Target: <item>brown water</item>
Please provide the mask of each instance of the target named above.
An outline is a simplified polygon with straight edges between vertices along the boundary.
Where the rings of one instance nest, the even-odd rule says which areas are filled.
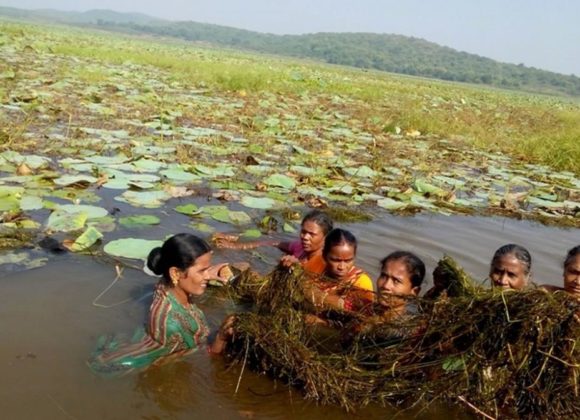
[[[434,407],[425,412],[399,412],[379,407],[370,407],[350,415],[336,407],[321,407],[303,400],[298,392],[280,383],[246,370],[241,377],[238,367],[227,370],[222,360],[201,352],[180,361],[121,378],[100,378],[91,373],[85,364],[99,334],[116,332],[130,332],[145,319],[155,279],[137,270],[125,269],[123,276],[98,303],[107,306],[129,299],[125,303],[108,308],[93,306],[93,301],[115,278],[114,266],[85,256],[65,255],[52,257],[44,268],[11,273],[0,265],[0,326],[2,342],[0,346],[0,416],[4,419],[79,419],[248,418],[280,419],[287,418],[366,418],[417,417],[430,418],[469,417],[467,410],[447,407]],[[539,283],[559,284],[561,280],[561,263],[567,249],[580,243],[580,231],[550,228],[535,224],[498,218],[453,217],[423,215],[407,218],[388,216],[368,224],[347,225],[360,239],[358,263],[376,276],[378,260],[395,249],[409,249],[423,257],[430,272],[443,253],[453,256],[476,278],[485,279],[490,258],[496,248],[506,243],[515,242],[526,246],[532,254],[534,278]],[[232,308],[209,294],[199,303],[214,326]],[[249,258],[252,254],[216,251],[216,261]],[[266,260],[274,262],[278,254],[276,250],[263,250]],[[252,262],[265,269],[267,264],[252,257]],[[182,228],[174,226],[176,232]]]

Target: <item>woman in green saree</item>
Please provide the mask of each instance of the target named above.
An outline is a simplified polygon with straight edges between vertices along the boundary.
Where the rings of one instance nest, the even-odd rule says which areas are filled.
[[[118,375],[122,374],[173,358],[188,354],[206,346],[209,329],[203,312],[190,299],[201,295],[205,292],[209,278],[214,278],[215,267],[211,266],[212,251],[209,245],[203,240],[193,234],[176,234],[164,242],[162,246],[152,250],[148,257],[147,266],[154,273],[162,276],[156,288],[149,313],[149,318],[145,328],[140,328],[129,342],[121,345],[113,338],[103,339],[98,343],[98,347],[89,361],[90,368],[97,373]],[[212,353],[222,353],[231,330],[232,318],[227,318],[222,325],[214,341],[207,349]]]

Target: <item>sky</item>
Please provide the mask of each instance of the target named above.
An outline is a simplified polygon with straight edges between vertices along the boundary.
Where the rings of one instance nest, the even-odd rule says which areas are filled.
[[[422,38],[436,43],[501,61],[535,67],[567,74],[580,74],[580,0],[293,0],[289,1],[275,0],[31,0],[0,0],[0,5],[28,9],[48,8],[69,11],[84,11],[94,9],[108,9],[123,12],[138,12],[170,20],[188,20],[279,34],[295,34],[321,32],[369,32],[398,34]]]

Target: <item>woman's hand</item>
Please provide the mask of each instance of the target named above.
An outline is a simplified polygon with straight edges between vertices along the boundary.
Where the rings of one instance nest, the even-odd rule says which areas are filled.
[[[286,255],[280,258],[280,264],[282,267],[289,268],[296,264],[300,264],[300,263],[299,259],[292,255]]]
[[[227,343],[234,335],[234,325],[238,318],[234,315],[228,315],[224,320],[219,328],[214,341],[210,347],[210,352],[213,354],[221,354],[225,350]]]

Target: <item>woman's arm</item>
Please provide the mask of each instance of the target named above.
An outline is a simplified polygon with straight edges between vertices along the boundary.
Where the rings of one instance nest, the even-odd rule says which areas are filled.
[[[245,242],[239,242],[239,236],[237,235],[219,233],[219,232],[212,236],[212,241],[217,248],[227,249],[231,249],[244,250],[252,249],[263,246],[272,246],[277,247],[283,251],[279,246],[284,243],[279,240],[272,239],[272,240],[251,241]]]
[[[224,319],[219,329],[213,342],[209,347],[210,353],[215,354],[219,354],[223,353],[228,343],[234,334],[234,330],[233,326],[236,320],[235,315],[230,315]]]

